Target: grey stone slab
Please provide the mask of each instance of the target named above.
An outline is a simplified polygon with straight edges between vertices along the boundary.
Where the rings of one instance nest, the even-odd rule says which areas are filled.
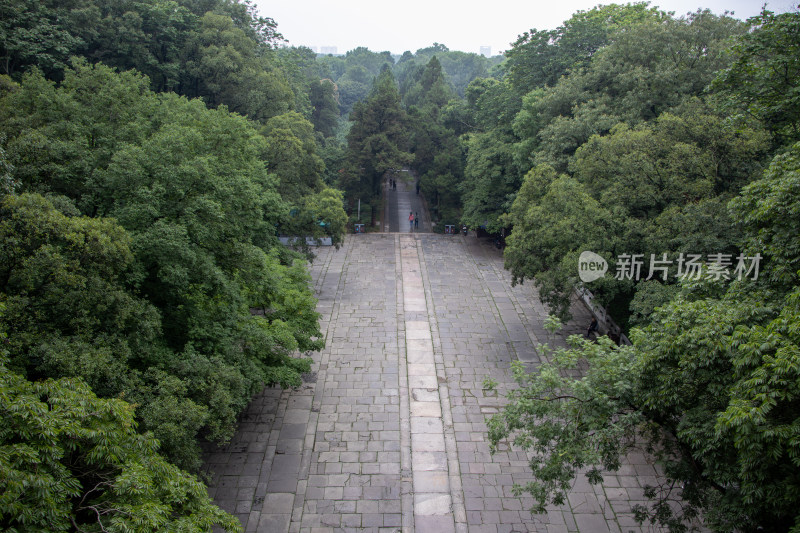
[[[342,521],[341,525],[345,528],[360,528],[362,524],[362,514],[357,514],[352,513],[350,514],[342,514]]]
[[[408,375],[408,384],[410,389],[425,389],[438,390],[438,381],[435,373],[428,375]]]
[[[434,401],[418,401],[410,400],[410,412],[412,416],[423,417],[441,417],[442,415],[441,404],[439,403],[438,392],[433,392],[432,396],[422,395],[421,397],[427,398],[436,396]],[[415,391],[425,390],[423,389],[415,389]],[[412,397],[417,398],[416,394]]]
[[[421,471],[447,471],[447,455],[443,452],[417,452],[412,454],[412,468],[414,472]]]
[[[420,515],[415,515],[414,520],[415,533],[453,533],[456,531],[454,521],[452,516]]]
[[[608,532],[610,531],[607,523],[602,514],[575,514],[574,518],[578,531],[584,532],[601,533]]]
[[[446,452],[444,434],[442,433],[418,433],[411,435],[411,448],[412,452]]]
[[[412,416],[411,419],[411,429],[412,435],[418,433],[432,433],[443,434],[443,427],[441,418],[434,417]]]
[[[434,493],[416,492],[414,495],[414,512],[415,516],[452,516],[451,502],[451,498],[450,494],[444,493]]]
[[[262,513],[259,518],[257,531],[261,531],[273,533],[282,533],[288,531],[291,518],[291,514],[266,514]]]
[[[256,487],[258,483],[258,475],[244,475],[242,476],[238,476],[237,481],[237,486],[241,488],[248,487]]]
[[[282,455],[275,455],[270,472],[270,479],[283,479],[288,477],[296,479],[300,469],[301,455],[291,455],[286,454]]]
[[[413,471],[413,485],[416,491],[430,493],[440,492],[449,493],[450,488],[449,481],[449,474],[445,471]]]
[[[301,409],[310,410],[312,406],[313,396],[309,395],[292,395],[288,400],[287,409]]]
[[[303,423],[284,423],[281,428],[280,433],[280,439],[303,439],[305,436],[307,424]]]
[[[297,488],[297,477],[292,478],[286,477],[288,478],[274,479],[270,479],[267,485],[267,491],[270,493],[294,493]]]
[[[434,354],[433,350],[433,346],[429,337],[428,338],[420,339],[408,338],[406,341],[406,351],[407,361],[413,363],[422,363],[433,362],[433,358]]]
[[[284,415],[284,424],[307,424],[309,419],[310,409],[308,408],[294,408],[290,409],[287,409]]]
[[[411,388],[411,397],[414,401],[419,402],[432,402],[439,403],[440,399],[438,389],[438,387],[434,388]]]
[[[408,364],[408,376],[433,376],[435,379],[436,373],[435,365],[433,363],[427,364],[415,364],[411,363],[413,364]]]

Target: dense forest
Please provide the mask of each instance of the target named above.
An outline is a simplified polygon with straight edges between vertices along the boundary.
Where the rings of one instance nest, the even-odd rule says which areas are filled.
[[[747,21],[703,10],[679,17],[642,3],[601,6],[575,14],[556,29],[524,31],[504,56],[487,58],[438,45],[399,55],[359,48],[334,57],[287,44],[273,19],[262,17],[248,0],[0,0],[0,414],[0,523],[4,530],[205,531],[215,524],[236,531],[237,522],[212,504],[198,478],[200,440],[226,442],[251,396],[265,384],[297,385],[322,341],[306,263],[314,258],[305,237],[341,243],[359,201],[368,216],[380,216],[381,186],[389,172],[413,169],[439,232],[447,222],[506,236],[505,261],[516,283],[533,282],[557,321],[569,318],[569,301],[579,279],[578,256],[588,249],[605,259],[611,274],[586,285],[629,333],[633,347],[603,341],[558,352],[536,377],[516,368],[522,386],[490,427],[494,442],[516,435],[543,460],[531,463],[538,481],[526,487],[543,506],[562,500],[570,479],[588,465],[594,482],[642,435],[648,436],[675,490],[654,489],[640,516],[679,530],[698,514],[716,531],[800,531],[800,240],[800,14],[764,12]],[[586,376],[576,381],[563,369],[587,360]],[[699,276],[680,276],[689,256]],[[677,492],[685,504],[677,513],[670,500]]]
[[[677,18],[642,5],[600,7],[574,16],[556,30],[524,33],[508,53],[503,79],[489,81],[471,109],[483,130],[467,133],[461,216],[473,226],[484,222],[491,231],[510,228],[504,259],[516,282],[531,280],[553,312],[551,327],[569,316],[569,302],[575,286],[587,286],[628,330],[632,347],[572,337],[570,349],[550,351],[550,362],[531,374],[515,366],[520,388],[511,393],[511,404],[490,422],[490,439],[496,444],[509,437],[535,454],[531,464],[536,479],[523,489],[535,496],[541,511],[550,503],[563,503],[571,481],[582,470],[594,484],[621,466],[621,457],[643,440],[665,470],[666,482],[646,489],[650,503],[634,506],[638,517],[681,532],[699,518],[711,530],[729,532],[800,531],[800,192],[800,13],[763,13],[745,22],[703,11]],[[583,284],[579,275],[579,256],[589,250],[606,260],[611,274]]]

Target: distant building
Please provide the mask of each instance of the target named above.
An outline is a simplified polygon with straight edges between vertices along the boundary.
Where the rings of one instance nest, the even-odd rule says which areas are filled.
[[[480,54],[483,56],[487,57],[491,57],[492,53],[492,51],[491,46],[481,46],[480,49]]]
[[[338,51],[337,47],[335,46],[322,46],[320,49],[320,53],[324,55],[332,54],[333,55],[337,55]]]

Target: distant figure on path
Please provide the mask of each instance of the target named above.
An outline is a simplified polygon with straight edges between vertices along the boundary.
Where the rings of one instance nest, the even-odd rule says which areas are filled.
[[[418,228],[418,213],[415,213],[414,216],[414,227],[415,229]]]
[[[596,337],[599,327],[596,317],[593,317],[589,326],[586,334],[587,338],[591,338],[594,336]]]
[[[409,225],[410,231],[413,231],[415,218],[413,212],[411,212],[410,211],[408,221],[409,219]]]

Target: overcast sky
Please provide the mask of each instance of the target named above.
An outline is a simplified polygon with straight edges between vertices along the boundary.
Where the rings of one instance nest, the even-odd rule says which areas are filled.
[[[577,11],[590,9],[599,3],[608,4],[612,1],[583,0],[280,0],[255,0],[260,15],[273,18],[290,45],[315,47],[335,46],[340,54],[362,45],[373,51],[412,52],[437,42],[451,49],[478,53],[481,46],[490,46],[494,56],[508,49],[518,35],[532,28],[541,29],[555,28]],[[726,10],[733,11],[737,18],[744,19],[759,13],[764,2],[760,0],[663,0],[650,3],[678,15],[704,7],[719,15]],[[793,10],[797,0],[769,0],[767,8],[778,13]],[[628,3],[624,0],[616,0],[619,4]]]

